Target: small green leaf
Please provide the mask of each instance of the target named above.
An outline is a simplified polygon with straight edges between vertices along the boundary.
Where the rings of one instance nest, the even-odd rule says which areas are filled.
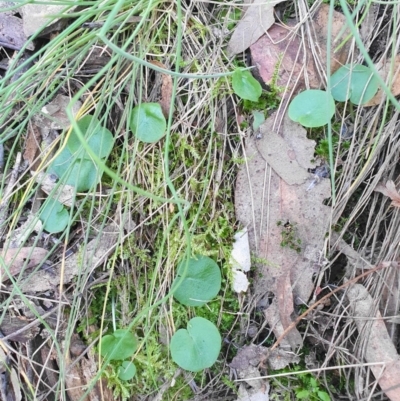
[[[57,233],[63,231],[67,226],[69,222],[70,218],[69,212],[64,207],[60,202],[52,198],[48,198],[45,203],[40,213],[39,218],[42,221],[44,230],[50,233]]]
[[[323,401],[331,401],[331,399],[328,393],[327,393],[323,391],[318,391],[317,394],[320,400]]]
[[[48,169],[48,174],[54,174],[57,176],[61,183],[73,186],[80,192],[87,191],[93,188],[98,182],[102,172],[97,169],[96,165],[92,160],[77,158],[77,155],[82,156],[84,152],[78,151],[76,155],[72,155],[70,151],[66,146],[55,159]]]
[[[317,380],[313,377],[311,377],[309,381],[309,383],[310,387],[314,389],[318,387],[318,385]]]
[[[253,130],[255,131],[264,123],[265,119],[265,117],[264,112],[261,112],[257,110],[255,110],[252,112],[253,116]]]
[[[101,340],[101,355],[106,358],[110,358],[110,360],[123,360],[129,358],[133,355],[137,348],[137,341],[133,334],[129,331],[124,329],[118,329],[112,334],[103,336]]]
[[[308,390],[304,389],[301,390],[297,392],[296,391],[296,395],[297,399],[303,399],[308,398],[310,394]]]
[[[335,109],[335,104],[331,94],[321,90],[306,90],[297,95],[292,101],[289,106],[288,112],[289,116],[293,121],[297,122],[306,127],[319,127],[328,123],[334,115]]]
[[[177,276],[174,281],[172,288],[175,289],[174,296],[181,304],[188,306],[201,306],[213,299],[218,293],[221,287],[221,273],[217,264],[209,257],[199,255],[194,258],[189,258],[186,270],[186,261],[181,262],[178,267]]]
[[[206,319],[199,317],[195,317],[188,322],[187,329],[180,329],[172,336],[170,345],[172,360],[182,368],[189,371],[196,372],[212,366],[217,359],[221,348],[221,336],[216,326]]]
[[[135,376],[136,372],[136,366],[130,361],[124,361],[118,370],[118,378],[121,380],[127,381],[132,379]]]
[[[91,115],[86,115],[77,122],[77,124],[91,150],[100,158],[107,158],[111,152],[114,144],[114,138],[110,131],[106,128],[101,126],[100,121]],[[82,144],[75,130],[73,130],[70,135],[67,142],[67,146],[71,153],[71,155],[83,149]],[[91,159],[89,153],[84,152],[81,158]]]
[[[130,127],[135,136],[140,140],[147,143],[154,143],[161,139],[166,134],[166,121],[162,111],[161,106],[157,103],[142,103],[132,109],[130,120]]]
[[[375,95],[378,89],[379,85],[378,81],[369,67],[362,65],[354,64],[356,65],[348,64],[338,69],[331,77],[331,92],[334,99],[338,101],[345,101],[349,99],[353,103],[357,105],[365,103],[372,99]]]
[[[257,102],[262,92],[262,88],[260,84],[251,74],[248,70],[237,69],[232,76],[232,84],[234,92],[242,99],[251,100],[249,101]]]

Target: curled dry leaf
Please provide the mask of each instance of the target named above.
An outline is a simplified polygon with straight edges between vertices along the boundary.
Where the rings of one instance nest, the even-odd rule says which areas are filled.
[[[390,180],[385,184],[378,184],[375,189],[375,191],[379,192],[390,198],[392,201],[391,205],[395,207],[400,207],[400,195],[396,188],[394,182]]]

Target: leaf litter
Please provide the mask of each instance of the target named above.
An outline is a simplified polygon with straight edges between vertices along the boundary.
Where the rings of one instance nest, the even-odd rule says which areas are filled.
[[[238,219],[249,231],[250,246],[256,253],[256,257],[265,261],[258,265],[257,272],[260,277],[254,284],[255,295],[260,299],[272,294],[276,300],[266,310],[267,318],[277,337],[292,321],[291,316],[294,311],[293,305],[307,302],[314,288],[313,277],[321,268],[321,255],[324,245],[324,237],[328,228],[330,208],[322,203],[330,197],[330,181],[324,178],[311,192],[307,190],[312,177],[308,169],[316,166],[312,162],[315,142],[307,139],[305,129],[285,117],[282,128],[277,132],[273,127],[276,115],[271,115],[260,128],[262,139],[251,138],[246,143],[245,154],[247,162],[239,172],[235,192],[236,215]],[[290,346],[294,352],[302,342],[300,334],[294,330],[291,335]],[[290,230],[288,244],[281,246],[286,230]]]
[[[316,144],[306,139],[304,132],[300,134],[286,117],[279,129],[274,127],[276,115],[270,117],[260,128],[257,138],[248,139],[246,145],[247,166],[239,174],[236,192],[238,201],[237,210],[238,219],[248,228],[252,250],[256,250],[258,272],[263,274],[259,283],[255,282],[255,289],[260,305],[270,305],[265,311],[266,319],[278,337],[293,321],[294,305],[306,302],[313,292],[313,276],[321,270],[325,233],[330,211],[329,207],[323,205],[323,201],[330,197],[328,180],[324,178],[315,179],[307,170],[318,166],[310,162]],[[68,284],[78,273],[76,266],[81,265],[82,254],[78,252],[66,260],[65,266],[57,262],[56,269],[38,271],[38,281],[30,281],[31,277],[23,277],[25,284],[24,291],[52,291],[61,283]],[[294,60],[299,59],[299,47],[294,49],[295,58],[285,64],[285,53],[275,47],[271,50],[279,55],[273,61],[269,70],[270,78],[266,81],[273,83],[273,72],[277,70],[277,65],[283,67],[277,76],[282,77],[293,66]],[[23,156],[33,171],[37,169],[35,162],[40,155],[40,138],[35,131],[28,132],[27,153]],[[162,75],[161,102],[164,116],[169,111],[172,81],[168,75]],[[297,360],[286,360],[280,355],[274,355],[267,350],[269,369],[279,369]],[[76,382],[67,384],[67,388],[86,386],[94,375],[93,369],[84,380],[79,369],[75,370],[73,365],[70,373],[75,377],[80,377]],[[301,336],[294,329],[285,349],[273,350],[289,354],[288,349],[296,350],[302,343]],[[240,43],[251,43],[257,35],[250,30],[245,34],[238,29]],[[309,73],[308,82],[320,85],[317,69],[308,69]],[[382,192],[396,202],[396,196],[388,182]],[[257,29],[265,34],[266,21],[273,16],[273,7]],[[260,381],[260,399],[267,399],[266,382]],[[91,271],[104,260],[96,256],[93,263],[85,258]],[[15,256],[16,260],[26,264],[23,251],[20,256]],[[277,25],[273,25],[264,38],[272,35]],[[116,234],[120,228],[107,226],[106,233],[110,229]],[[97,361],[91,360],[89,370],[96,368]],[[39,252],[40,247],[27,248],[31,253]],[[43,125],[43,130],[63,129]],[[68,273],[64,275],[56,273],[65,268]],[[263,362],[264,355],[257,359],[256,364]],[[256,369],[251,373],[258,376],[261,372]],[[275,364],[280,358],[284,361],[281,365]],[[251,206],[244,207],[244,201],[250,202]],[[260,18],[260,6],[256,6],[257,13]],[[12,267],[18,275],[22,270]],[[280,83],[288,82],[289,78],[285,77]],[[28,268],[35,268],[35,263],[29,264]],[[285,32],[279,34],[288,36],[288,28]],[[111,241],[118,242],[114,235]],[[302,72],[304,64],[298,66]],[[379,348],[379,343],[372,342]],[[319,232],[314,236],[313,230]],[[108,247],[112,244],[107,240]],[[307,48],[308,56],[311,50]],[[75,397],[71,391],[70,396]]]

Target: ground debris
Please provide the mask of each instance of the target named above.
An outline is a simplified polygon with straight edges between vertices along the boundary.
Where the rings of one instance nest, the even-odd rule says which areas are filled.
[[[243,52],[262,36],[272,25],[275,21],[274,10],[274,6],[284,0],[279,0],[272,2],[266,2],[263,0],[254,0],[252,4],[248,7],[235,29],[228,44],[228,54],[233,55]]]
[[[108,255],[114,250],[118,242],[120,231],[118,224],[111,223],[103,228],[96,238],[90,241],[84,249],[73,254],[63,260],[52,269],[44,269],[36,271],[34,275],[29,275],[20,282],[22,292],[43,292],[57,289],[61,283],[65,284],[70,283],[73,278],[79,274],[82,274],[82,266],[88,272],[93,270],[107,259]]]
[[[246,143],[245,155],[247,162],[239,172],[235,192],[235,205],[237,218],[249,231],[250,246],[258,259],[266,261],[257,265],[257,273],[260,277],[254,283],[255,294],[260,298],[264,298],[266,293],[274,293],[275,299],[271,306],[265,310],[267,321],[277,337],[291,324],[294,305],[307,302],[314,288],[313,277],[319,270],[321,266],[320,260],[329,221],[330,207],[324,205],[323,201],[330,197],[330,184],[328,179],[323,179],[311,191],[307,191],[309,184],[307,178],[311,176],[308,171],[312,164],[315,143],[307,138],[305,129],[285,116],[281,129],[274,129],[275,115],[271,115],[261,127],[262,139],[249,138]],[[297,330],[292,331],[288,340],[294,352],[301,343],[301,337]],[[270,146],[269,136],[277,138],[282,145],[279,152]],[[296,165],[295,170],[290,165]]]
[[[285,89],[285,93],[291,94],[295,88],[319,88],[321,84],[321,75],[319,71],[327,71],[326,60],[327,50],[326,46],[328,34],[335,38],[341,33],[346,25],[346,20],[343,14],[334,11],[332,27],[328,25],[329,5],[323,3],[314,15],[312,23],[312,28],[315,35],[312,43],[303,43],[304,35],[297,33],[298,26],[297,21],[289,20],[286,25],[278,24],[272,25],[267,34],[263,36],[250,47],[252,62],[256,67],[262,79],[267,85],[274,84]],[[342,65],[346,63],[350,50],[350,40],[336,52],[333,44],[331,51],[331,74]],[[318,59],[323,65],[317,67],[312,56],[314,47],[318,50]],[[350,30],[344,30],[342,38],[348,34]],[[306,47],[307,52],[303,53]]]
[[[28,269],[33,268],[37,266],[45,261],[48,254],[48,250],[38,247],[24,247],[20,248],[16,248],[12,249],[0,250],[0,256],[3,258],[5,266],[0,266],[0,282],[4,282],[8,280],[11,276],[15,276],[19,274],[23,269]]]
[[[10,13],[5,13],[1,12],[0,15],[0,45],[13,50],[20,50],[26,43],[29,37],[24,33],[23,26],[23,20],[20,18]],[[27,50],[33,50],[34,46],[31,41],[27,46]],[[4,6],[4,4],[0,4],[0,8]]]
[[[360,336],[362,336],[365,348],[363,354],[367,363],[372,363],[370,368],[382,389],[391,401],[400,401],[400,357],[388,333],[387,329],[380,313],[376,307],[376,303],[364,286],[360,284],[353,284],[346,293],[352,312],[350,316],[353,317]]]
[[[400,207],[400,195],[398,191],[394,182],[390,180],[383,184],[381,183],[376,186],[375,191],[379,192],[390,198],[392,200],[391,205],[395,207]]]

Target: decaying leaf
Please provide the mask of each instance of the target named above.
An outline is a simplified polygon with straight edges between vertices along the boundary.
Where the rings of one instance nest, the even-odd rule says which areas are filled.
[[[258,389],[248,388],[247,388],[242,384],[239,385],[238,393],[238,397],[236,401],[269,401],[270,384],[265,381],[265,382],[262,387]]]
[[[228,44],[228,54],[233,55],[243,52],[259,39],[272,25],[275,21],[274,12],[274,6],[284,0],[254,0],[252,4],[247,9],[236,27]]]
[[[245,154],[247,162],[238,173],[235,194],[235,203],[237,219],[248,229],[251,249],[259,260],[264,260],[257,267],[258,278],[254,283],[255,294],[262,299],[267,293],[274,293],[276,311],[265,311],[271,327],[277,330],[277,334],[292,322],[293,304],[306,303],[313,291],[313,275],[320,269],[320,255],[324,245],[324,238],[331,209],[322,202],[330,196],[330,180],[323,179],[309,191],[311,176],[306,170],[316,166],[312,164],[315,142],[306,138],[306,130],[285,116],[281,129],[277,130],[273,128],[275,115],[272,115],[260,128],[260,138],[249,138],[246,143]],[[301,335],[293,329],[290,340],[292,348],[297,347]],[[284,142],[279,153],[274,147],[276,142],[269,140],[278,136]],[[290,167],[282,169],[280,163],[286,163]],[[291,164],[295,165],[297,172],[290,168]],[[281,327],[276,323],[276,312]]]
[[[59,286],[61,281],[65,284],[69,283],[74,277],[81,273],[82,268],[88,269],[86,271],[91,271],[101,264],[113,250],[117,244],[120,232],[120,227],[116,224],[111,224],[104,227],[101,234],[96,238],[90,241],[86,246],[84,254],[78,251],[63,261],[63,266],[60,264],[50,271],[48,270],[38,270],[34,275],[30,275],[23,280],[20,285],[23,292],[43,292],[54,289]]]
[[[16,316],[7,313],[2,321],[0,325],[0,329],[4,336],[8,337],[10,341],[13,341],[25,343],[33,339],[40,331],[39,324],[27,330],[20,330],[26,327],[29,322],[25,317],[23,318]]]
[[[41,185],[41,189],[47,194],[50,195],[61,203],[71,208],[76,195],[76,190],[75,186],[64,184],[57,183],[58,177],[54,177],[50,174],[41,173],[34,173],[34,177],[36,181]]]
[[[4,350],[0,346],[0,381],[2,400],[13,401],[22,401],[21,383],[15,370],[10,364],[10,358],[5,354]]]
[[[263,346],[251,344],[252,345],[247,345],[238,350],[237,354],[229,365],[232,368],[240,370],[244,370],[251,366],[257,367],[262,361],[266,360],[266,359],[269,354],[268,348]]]
[[[306,55],[304,49],[303,37],[294,30],[298,22],[288,20],[285,26],[274,24],[268,31],[268,35],[264,35],[250,47],[253,64],[258,68],[258,73],[266,84],[273,83],[278,86],[286,88],[289,93],[296,87],[305,87],[305,74],[310,88],[320,88],[321,78],[311,56],[312,52],[310,45],[306,43]],[[328,29],[328,23],[329,5],[323,3],[313,17],[313,30],[314,34],[312,47],[318,51],[318,57],[321,62],[320,70],[327,71],[326,60],[327,50],[326,46],[328,34],[335,38],[346,24],[346,18],[339,12],[334,11],[332,26]],[[333,44],[331,54],[331,73],[335,71],[342,65],[346,63],[350,48],[350,41],[335,53]],[[349,33],[346,29],[344,37]]]
[[[0,45],[10,49],[16,50],[20,50],[24,46],[27,41],[28,34],[27,36],[23,30],[23,23],[22,19],[10,13],[5,13],[1,12],[0,15]],[[27,45],[27,50],[34,50],[34,46],[32,42]]]
[[[160,104],[164,117],[168,118],[170,110],[171,104],[173,87],[173,83],[171,75],[167,74],[162,74],[161,95]],[[151,63],[163,69],[167,69],[167,67],[162,63],[156,60],[152,60]]]
[[[63,353],[66,355],[66,372],[65,379],[66,389],[71,400],[76,400],[97,401],[101,399],[109,400],[114,398],[111,389],[104,385],[103,380],[99,380],[93,387],[87,396],[84,397],[88,387],[92,384],[95,377],[98,371],[99,362],[93,349],[87,350],[85,357],[81,358],[77,362],[73,351],[73,347],[76,347],[76,342],[81,342],[78,335],[75,334],[72,336],[70,350]],[[80,352],[85,352],[86,348],[82,342]]]
[[[66,12],[67,9],[70,12],[74,10],[76,6],[55,5],[45,4],[26,4],[19,9],[22,15],[23,21],[23,28],[24,32],[27,37],[40,32],[44,34],[61,29],[61,27],[67,23],[67,19],[58,19],[53,16],[56,15],[60,15]]]
[[[68,128],[71,124],[69,119],[66,113],[66,109],[71,101],[70,97],[58,94],[52,101],[42,108],[41,113],[35,116],[34,119],[36,125],[43,130],[47,130],[54,129],[59,130]],[[72,107],[73,115],[76,116],[82,104],[80,101],[76,101]]]
[[[37,126],[30,121],[28,125],[28,133],[27,138],[25,144],[25,150],[23,154],[23,159],[28,162],[31,169],[35,171],[38,167],[40,163],[37,158],[40,152],[41,134]]]
[[[383,80],[387,83],[390,88],[391,92],[394,96],[398,96],[400,93],[400,54],[397,54],[393,61],[385,58],[375,65],[379,73]],[[382,100],[385,95],[382,89],[380,88],[374,97],[370,101],[362,105],[365,107],[374,106],[379,104]],[[391,78],[389,82],[387,82],[389,77]]]
[[[6,269],[1,263],[0,270],[0,283],[8,280],[10,276],[14,276],[20,273],[21,269],[28,268],[32,268],[37,266],[45,260],[48,253],[48,251],[42,248],[38,247],[24,247],[17,249],[9,249],[0,251],[0,255],[2,258],[6,267]]]
[[[379,192],[390,198],[392,201],[391,205],[395,207],[400,207],[400,195],[396,188],[395,183],[391,180],[384,184],[381,183],[376,186],[375,191]]]
[[[382,390],[391,401],[400,401],[400,357],[388,333],[384,322],[380,313],[376,308],[376,304],[374,300],[363,285],[359,284],[354,284],[346,293],[352,312],[350,316],[354,317],[354,321],[357,327],[359,334],[364,340],[365,346],[363,350],[363,354],[367,363],[371,363],[370,368],[377,379]],[[372,363],[382,363],[382,365],[375,365]]]

